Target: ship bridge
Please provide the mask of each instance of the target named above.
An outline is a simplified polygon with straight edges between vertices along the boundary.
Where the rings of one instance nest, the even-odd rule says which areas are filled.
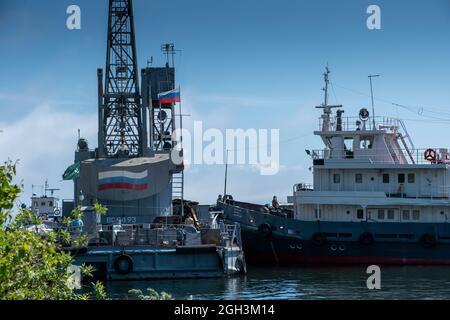
[[[343,162],[377,164],[412,165],[445,165],[450,163],[449,149],[436,147],[420,148],[415,148],[402,120],[388,117],[377,117],[372,120],[366,109],[361,109],[358,117],[342,117],[343,110],[337,110],[337,115],[323,114],[319,119],[319,129],[313,133],[320,136],[325,145],[324,149],[313,150],[310,154],[316,164]]]
[[[344,117],[345,112],[342,105],[328,105],[327,100],[328,68],[325,73],[325,102],[315,108],[322,109],[317,129],[314,134],[320,136],[324,144],[324,148],[319,150],[306,150],[313,160],[313,186],[307,183],[295,184],[293,200],[297,218],[312,220],[322,219],[360,221],[367,219],[379,212],[379,222],[385,221],[382,217],[389,213],[389,217],[386,221],[398,221],[402,219],[415,222],[444,221],[450,214],[450,165],[449,149],[429,147],[421,149],[416,148],[402,120],[388,117],[373,117],[366,108],[361,108],[356,117]],[[414,214],[415,219],[407,219]]]

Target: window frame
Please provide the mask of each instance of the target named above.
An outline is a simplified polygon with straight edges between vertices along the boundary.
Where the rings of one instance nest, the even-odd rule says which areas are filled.
[[[410,211],[412,210],[406,209],[402,209],[402,221],[411,220],[410,217],[411,213]]]
[[[314,210],[315,218],[317,219],[321,219],[321,208],[315,208]]]
[[[363,220],[364,218],[364,209],[357,209],[356,212],[356,218],[359,220]],[[362,216],[360,218],[360,214],[361,212]]]
[[[415,221],[420,221],[420,210],[418,209],[413,209],[412,212],[412,220]],[[418,214],[416,219],[415,214],[416,213]]]
[[[334,173],[333,176],[333,183],[336,184],[340,184],[341,182],[340,175],[341,177],[340,173]]]
[[[395,220],[395,209],[388,209],[387,212],[387,220]],[[392,218],[390,218],[390,213],[392,213]]]
[[[363,182],[363,174],[361,173],[355,173],[355,183],[362,184]],[[360,177],[360,180],[357,178]]]

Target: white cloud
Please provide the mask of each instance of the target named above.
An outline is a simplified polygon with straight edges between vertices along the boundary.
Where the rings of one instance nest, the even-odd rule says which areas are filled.
[[[29,205],[32,189],[32,184],[42,185],[47,178],[52,187],[62,189],[59,195],[63,198],[72,198],[72,183],[68,181],[61,182],[61,176],[67,166],[72,164],[77,141],[77,129],[81,129],[81,134],[92,142],[97,132],[96,113],[82,114],[66,111],[59,105],[52,105],[45,103],[38,105],[24,117],[11,122],[0,121],[0,127],[3,131],[0,135],[0,161],[11,160],[19,160],[17,176],[18,181],[24,181],[24,191],[20,200]],[[91,143],[90,147],[96,147]]]

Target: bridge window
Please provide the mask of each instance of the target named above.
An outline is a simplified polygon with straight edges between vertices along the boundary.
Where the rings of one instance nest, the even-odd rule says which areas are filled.
[[[345,158],[352,158],[354,157],[353,146],[353,138],[344,138],[344,146]]]
[[[372,149],[373,143],[373,137],[362,137],[360,140],[360,149]]]
[[[362,174],[358,173],[355,175],[355,183],[362,183],[362,179],[363,180]]]
[[[378,209],[378,216],[377,214],[378,220],[384,220],[385,218],[385,214],[384,209]]]
[[[398,175],[398,183],[404,183],[405,181],[405,174],[401,173],[399,174]]]
[[[388,183],[390,182],[390,175],[388,174],[383,174],[382,179],[383,183],[387,184]]]
[[[420,220],[420,210],[413,210],[412,215],[412,219],[415,220]]]
[[[409,173],[407,177],[408,177],[408,183],[414,183],[415,181],[415,174],[413,173]]]
[[[333,181],[335,184],[340,183],[340,174],[333,174]]]

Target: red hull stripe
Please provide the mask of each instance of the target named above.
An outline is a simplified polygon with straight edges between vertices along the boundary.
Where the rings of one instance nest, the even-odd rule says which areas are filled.
[[[291,264],[295,263],[300,264],[300,263],[311,264],[374,264],[397,265],[450,265],[450,259],[437,259],[433,258],[429,259],[425,258],[400,258],[364,256],[310,256],[278,255],[277,257],[280,263],[286,263]],[[246,254],[246,258],[249,260],[258,261],[270,261],[275,259],[271,254],[258,255]]]
[[[99,191],[101,191],[111,189],[122,189],[135,190],[139,191],[144,190],[148,188],[148,184],[147,183],[143,184],[133,184],[127,183],[121,182],[123,183],[111,183],[103,184],[99,185]]]

